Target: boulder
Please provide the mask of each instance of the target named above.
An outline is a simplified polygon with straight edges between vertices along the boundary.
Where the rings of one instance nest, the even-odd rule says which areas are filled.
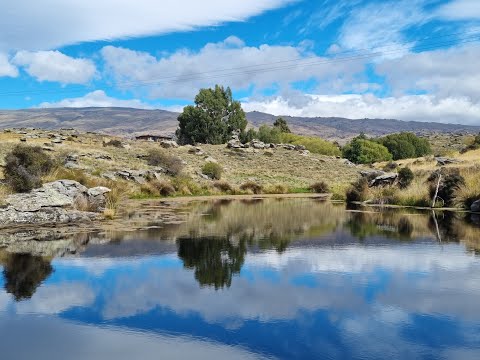
[[[398,177],[398,173],[389,173],[375,177],[371,182],[370,180],[369,186],[372,187],[382,186],[391,185],[396,181]]]
[[[86,206],[90,209],[100,211],[104,209],[106,202],[105,194],[111,190],[101,187],[89,189],[77,182],[72,180],[59,180],[51,183],[44,184],[41,188],[33,190],[28,193],[14,194],[6,197],[5,202],[6,206],[0,209],[0,227],[5,227],[22,224],[25,225],[53,224],[77,222],[90,221],[99,218],[98,214],[91,212],[79,211],[74,208],[80,198],[87,201]]]
[[[470,210],[473,212],[479,212],[480,214],[480,199],[478,200],[476,200],[471,206]]]
[[[250,142],[250,146],[255,149],[263,149],[268,148],[270,147],[269,144],[267,148],[267,145],[266,144],[258,140],[255,139]]]
[[[446,166],[444,165],[459,163],[460,161],[456,159],[444,157],[436,157],[435,160],[437,161],[437,165],[440,166]]]
[[[178,148],[179,146],[176,141],[170,140],[163,140],[160,142],[160,146],[164,148]]]

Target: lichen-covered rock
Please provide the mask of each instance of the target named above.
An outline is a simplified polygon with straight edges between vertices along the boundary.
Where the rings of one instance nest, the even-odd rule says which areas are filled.
[[[160,145],[164,148],[178,148],[179,146],[177,142],[172,140],[162,140],[160,143]]]
[[[86,208],[101,211],[105,208],[106,201],[105,194],[111,190],[103,187],[98,187],[89,189],[77,182],[72,180],[61,180],[45,184],[40,188],[27,193],[15,194],[9,195],[4,201],[6,206],[0,209],[0,227],[7,227],[17,225],[60,224],[89,221],[99,218],[99,215],[95,213],[75,210],[75,206],[79,199],[86,199]]]

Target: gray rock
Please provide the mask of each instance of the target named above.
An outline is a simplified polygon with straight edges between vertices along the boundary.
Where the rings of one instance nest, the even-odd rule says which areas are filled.
[[[162,146],[164,148],[178,148],[179,146],[177,142],[172,140],[163,140],[160,142],[160,146]]]
[[[264,149],[266,148],[266,144],[258,140],[255,139],[250,142],[250,146],[255,149]]]
[[[473,212],[480,212],[480,199],[473,202],[473,204],[471,206],[470,210]]]
[[[396,181],[398,177],[398,173],[389,173],[387,174],[381,175],[373,179],[369,184],[370,187],[384,186],[388,185],[392,185]]]
[[[435,160],[437,161],[437,165],[440,166],[446,166],[444,165],[459,163],[460,161],[456,159],[444,157],[436,157]]]
[[[106,201],[105,196],[109,189],[100,187],[89,189],[77,182],[72,180],[61,180],[45,184],[40,188],[27,193],[9,195],[5,200],[6,207],[0,209],[0,227],[5,227],[22,224],[27,225],[67,223],[89,221],[99,218],[99,214],[75,210],[74,207],[78,199],[86,198],[88,208],[101,210],[104,206]]]

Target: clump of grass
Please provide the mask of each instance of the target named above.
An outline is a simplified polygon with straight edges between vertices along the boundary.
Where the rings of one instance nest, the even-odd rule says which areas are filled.
[[[198,183],[194,181],[191,177],[183,175],[184,176],[178,176],[172,179],[172,184],[175,189],[177,194],[186,196],[195,195],[205,195],[209,193],[208,188],[203,187]]]
[[[460,173],[459,169],[448,169],[434,172],[428,179],[429,183],[429,196],[433,199],[437,190],[437,186],[439,177],[441,176],[440,181],[438,188],[438,192],[437,196],[443,201],[445,206],[452,206],[455,202],[457,196],[457,192],[464,186],[466,185],[465,179]]]
[[[202,169],[202,173],[207,176],[211,179],[216,180],[220,180],[223,172],[223,168],[218,164],[214,162],[208,162],[203,165]]]
[[[103,142],[103,146],[105,147],[109,146],[117,148],[122,148],[124,147],[121,141],[117,139],[113,139],[107,142]]]
[[[266,186],[264,190],[265,193],[268,194],[285,194],[289,192],[289,191],[288,187],[282,184],[271,184],[267,186]]]
[[[91,181],[88,175],[83,170],[77,169],[69,169],[62,167],[57,167],[47,175],[44,178],[44,180],[49,182],[59,180],[71,180],[76,181],[85,186],[90,187],[89,185]]]
[[[480,199],[480,166],[477,166],[461,170],[461,173],[464,178],[465,183],[459,187],[456,193],[455,198],[455,204],[460,207],[470,209],[471,206],[475,201]]]
[[[182,160],[180,158],[170,154],[166,151],[162,149],[151,149],[147,155],[147,161],[150,166],[157,166],[161,167],[165,169],[167,173],[173,176],[178,176],[182,171],[184,167]]]
[[[235,193],[235,189],[234,188],[231,184],[226,181],[215,181],[213,184],[214,188],[224,193],[230,194],[234,194]]]
[[[152,180],[154,181],[150,181],[151,186],[155,188],[159,195],[165,197],[171,196],[175,194],[175,189],[171,183],[167,181],[157,180]]]
[[[320,182],[316,182],[311,185],[310,186],[310,190],[315,193],[322,194],[330,193],[330,189],[329,185],[325,182],[323,181],[318,181]]]
[[[0,206],[4,206],[5,204],[5,199],[10,193],[8,187],[1,184],[0,185]]]
[[[247,181],[240,186],[240,189],[243,191],[250,192],[254,194],[261,194],[263,190],[263,186],[253,181]]]
[[[367,200],[369,187],[368,189],[368,180],[363,177],[351,185],[351,187],[347,190],[346,195],[346,201],[350,203],[353,202],[362,202],[366,200]]]

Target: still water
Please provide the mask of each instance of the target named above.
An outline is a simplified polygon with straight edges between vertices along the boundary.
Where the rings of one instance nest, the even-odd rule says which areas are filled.
[[[20,242],[4,241],[0,253],[0,359],[6,359],[241,359],[268,358],[293,359],[480,359],[480,226],[457,215],[390,211],[348,212],[344,206],[308,199],[293,200],[233,201],[201,202],[186,204],[162,217],[153,204],[125,214],[126,228],[75,235],[43,242],[24,239]]]

